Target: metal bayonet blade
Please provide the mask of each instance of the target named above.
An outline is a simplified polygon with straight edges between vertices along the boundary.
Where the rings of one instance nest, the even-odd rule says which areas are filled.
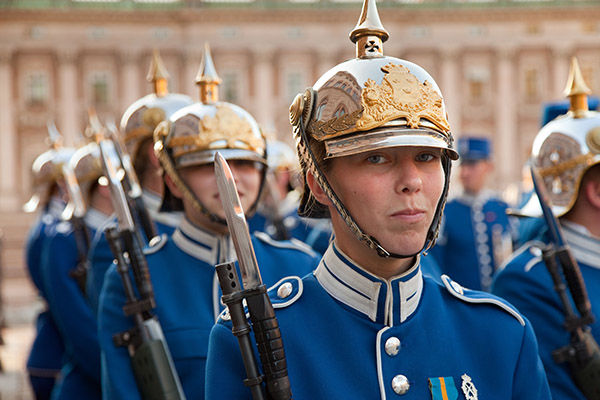
[[[244,213],[238,194],[234,178],[232,172],[223,156],[217,151],[214,162],[216,178],[220,197],[224,210],[229,231],[232,238],[237,255],[243,283],[245,289],[254,289],[263,283],[260,274]]]
[[[543,182],[542,178],[533,166],[530,166],[534,190],[538,197],[544,217],[546,221],[553,239],[553,242],[560,246],[564,245],[564,241],[561,229],[556,218],[549,205],[549,196]]]

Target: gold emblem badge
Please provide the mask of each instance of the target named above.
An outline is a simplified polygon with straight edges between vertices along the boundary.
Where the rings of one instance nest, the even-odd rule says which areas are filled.
[[[461,377],[462,379],[461,388],[466,399],[467,400],[478,400],[478,393],[471,379],[467,374],[463,374]]]
[[[390,121],[404,118],[409,128],[418,128],[421,124],[421,120],[425,119],[446,134],[451,130],[444,111],[442,98],[428,81],[422,83],[403,65],[390,63],[381,68],[385,75],[380,85],[371,79],[366,80],[362,89],[352,74],[341,71],[337,73],[319,89],[319,101],[315,109],[315,118],[311,131],[314,138],[320,141],[337,137],[357,130],[364,131],[379,127]],[[299,110],[292,109],[292,121],[298,121]]]
[[[191,115],[181,118],[179,123],[180,129],[169,142],[169,147],[179,149],[174,151],[174,156],[177,157],[193,152],[211,149],[244,149],[256,151],[262,151],[264,143],[260,135],[253,131],[251,124],[240,116],[234,111],[228,107],[224,106],[217,106],[217,110],[214,116],[206,116],[201,119]],[[193,132],[194,120],[197,124],[197,131]],[[190,121],[183,119],[190,117]]]
[[[444,132],[451,131],[443,109],[442,99],[428,81],[422,83],[404,66],[390,63],[380,69],[387,74],[380,85],[371,79],[367,80],[361,95],[362,104],[364,109],[361,118],[355,123],[358,130],[369,130],[380,126],[389,121],[400,118],[405,118],[409,127],[418,128],[421,118],[426,119],[435,125]]]

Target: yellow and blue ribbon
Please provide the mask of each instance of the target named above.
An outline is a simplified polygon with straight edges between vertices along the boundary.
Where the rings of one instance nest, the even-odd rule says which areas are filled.
[[[432,400],[458,400],[458,392],[455,385],[453,377],[438,377],[436,378],[428,378],[430,391],[432,395]]]

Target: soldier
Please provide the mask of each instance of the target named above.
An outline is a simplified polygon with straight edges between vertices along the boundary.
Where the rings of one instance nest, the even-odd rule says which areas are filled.
[[[589,295],[592,311],[600,310],[600,134],[600,114],[588,110],[586,98],[589,91],[581,76],[577,63],[574,58],[565,93],[571,100],[569,112],[548,122],[539,132],[534,141],[531,156],[531,166],[540,172],[541,183],[549,194],[549,201],[552,212],[558,218],[565,240],[578,264]],[[566,311],[557,292],[547,266],[542,258],[542,250],[546,249],[551,237],[548,227],[544,225],[535,238],[521,247],[494,280],[493,292],[511,302],[531,321],[539,343],[539,352],[546,371],[554,399],[585,399],[584,395],[576,383],[567,363],[554,361],[553,353],[571,342],[569,324],[564,324]],[[591,326],[591,332],[596,341],[600,339],[600,323],[597,319]],[[582,293],[573,293],[567,296],[569,302],[579,298]]]
[[[127,108],[122,117],[120,125],[125,147],[124,151],[132,156],[132,163],[142,189],[142,204],[146,209],[158,233],[171,234],[179,222],[181,217],[180,213],[166,212],[159,212],[163,188],[162,172],[159,162],[154,153],[153,148],[152,134],[156,126],[160,122],[167,119],[177,110],[193,103],[192,99],[185,95],[168,92],[168,81],[169,75],[157,51],[155,51],[146,79],[154,85],[154,92],[139,99]],[[93,238],[89,256],[91,267],[88,274],[86,292],[93,309],[97,312],[99,297],[105,273],[112,261],[113,257],[104,236],[104,228]],[[115,224],[112,219],[108,224]]]
[[[250,114],[236,105],[218,101],[218,77],[207,47],[196,81],[200,88],[200,102],[179,110],[158,126],[154,134],[155,149],[166,173],[163,204],[174,206],[179,202],[184,215],[181,223],[170,237],[164,236],[145,252],[156,299],[155,313],[161,325],[186,397],[192,399],[204,398],[204,371],[210,330],[222,308],[214,267],[218,263],[235,259],[233,245],[229,236],[214,174],[213,158],[216,151],[220,151],[230,162],[240,189],[239,195],[246,210],[255,210],[263,184],[266,162],[265,153],[265,140],[256,122]],[[134,323],[122,311],[125,299],[120,277],[112,266],[107,273],[101,297],[99,316],[99,333],[103,355],[103,389],[106,399],[135,399],[140,397],[126,348],[113,346],[113,334],[128,330]],[[308,246],[290,242],[276,242],[265,234],[256,233],[253,241],[259,261],[264,265],[264,281],[271,286],[287,275],[309,273],[316,265],[318,258]]]
[[[357,57],[334,67],[295,100],[289,111],[304,176],[305,190],[299,209],[300,216],[330,216],[335,237],[316,270],[303,278],[290,278],[270,291],[281,330],[293,397],[299,399],[365,399],[402,397],[408,399],[457,399],[460,392],[467,399],[487,398],[494,399],[550,399],[547,384],[530,324],[512,307],[494,296],[464,288],[444,275],[442,285],[423,275],[419,263],[421,252],[433,245],[447,192],[451,161],[457,158],[440,90],[426,70],[406,60],[383,56],[382,44],[389,36],[379,20],[374,0],[365,1],[361,16],[350,37],[356,45]],[[230,323],[221,319],[211,331],[207,368],[207,399],[249,399],[251,394],[244,384],[245,372]]]
[[[53,230],[54,225],[61,221],[61,215],[66,206],[62,170],[62,165],[68,161],[74,150],[70,148],[60,147],[60,143],[54,143],[54,148],[43,153],[36,158],[32,165],[32,172],[35,192],[31,199],[24,205],[23,210],[30,213],[40,209],[40,215],[29,231],[25,247],[26,264],[31,279],[47,306],[47,296],[42,284],[41,271],[41,251],[48,238],[48,233]],[[27,361],[27,369],[34,395],[37,400],[49,399],[53,386],[63,364],[64,346],[50,311],[47,308],[36,317],[36,334]]]
[[[516,234],[515,222],[506,213],[508,204],[492,191],[486,188],[486,183],[493,168],[491,157],[491,141],[485,137],[467,136],[458,139],[458,151],[460,155],[459,177],[463,190],[461,195],[449,201],[445,208],[438,242],[432,253],[442,273],[447,274],[462,285],[471,289],[489,291],[493,273],[512,252],[512,239]]]
[[[248,222],[250,231],[263,231],[278,240],[294,238],[306,243],[318,253],[322,255],[328,247],[331,235],[330,221],[298,217],[297,208],[301,194],[297,187],[299,164],[293,150],[283,142],[275,140],[267,140],[267,158],[269,168],[266,179],[266,188],[256,213]]]
[[[70,201],[74,203],[74,214],[70,221],[64,221],[56,224],[42,253],[41,275],[43,287],[47,295],[50,311],[57,325],[66,350],[65,362],[61,370],[61,376],[51,395],[53,399],[101,399],[100,372],[100,349],[98,343],[96,319],[83,292],[85,267],[81,264],[86,262],[87,251],[85,245],[88,239],[102,226],[112,213],[112,208],[109,189],[102,184],[98,145],[90,143],[76,150],[68,163],[74,179],[68,185],[76,184],[83,204],[71,192]],[[74,219],[81,217],[82,221]]]

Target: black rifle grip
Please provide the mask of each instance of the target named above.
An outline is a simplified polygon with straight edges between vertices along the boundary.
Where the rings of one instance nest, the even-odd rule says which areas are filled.
[[[268,393],[271,399],[275,400],[292,399],[292,394],[287,369],[287,365],[283,343],[278,323],[270,299],[267,294],[265,285],[261,285],[246,296],[251,319],[259,354],[263,368]]]
[[[556,255],[560,263],[563,267],[563,272],[576,307],[582,318],[586,319],[586,323],[592,323],[587,321],[587,319],[592,318],[591,311],[591,306],[584,281],[582,277],[580,269],[577,267],[577,264],[568,248],[563,247],[557,250]]]
[[[122,232],[122,236],[125,244],[125,250],[128,252],[137,286],[141,297],[148,300],[152,303],[152,309],[154,306],[154,295],[149,270],[142,248],[137,232],[127,230]]]

